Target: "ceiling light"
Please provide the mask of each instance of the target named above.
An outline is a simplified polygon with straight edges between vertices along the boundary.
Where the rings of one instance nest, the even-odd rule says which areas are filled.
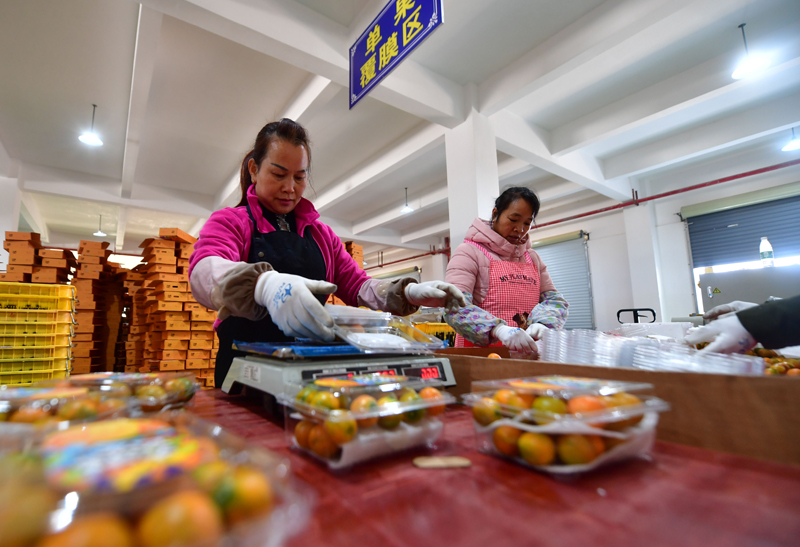
[[[767,68],[771,63],[771,59],[765,55],[757,54],[750,55],[748,48],[744,28],[745,22],[737,27],[741,29],[745,48],[746,56],[744,60],[739,64],[731,76],[734,79],[741,79],[752,75]]]
[[[79,136],[79,140],[85,144],[92,146],[103,146],[103,141],[99,137],[94,131],[94,120],[95,116],[96,104],[92,104],[93,108],[92,123],[90,132],[85,132]]]
[[[414,211],[414,209],[408,205],[408,191],[407,193],[408,188],[406,186],[405,190],[405,194],[406,198],[404,207],[401,209],[401,213],[410,213]]]
[[[105,237],[107,234],[102,231],[101,228],[102,219],[102,215],[100,215],[99,220],[99,222],[98,231],[93,234],[94,236],[99,237]]]
[[[795,136],[794,128],[792,128],[792,139],[780,150],[785,151],[792,151],[800,149],[800,138]]]

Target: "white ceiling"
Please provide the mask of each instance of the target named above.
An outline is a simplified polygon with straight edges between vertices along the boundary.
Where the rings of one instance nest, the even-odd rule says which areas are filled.
[[[143,5],[129,0],[0,0],[0,176],[18,177],[23,191],[23,221],[56,245],[91,237],[102,214],[104,230],[120,250],[138,252],[138,243],[165,225],[196,233],[213,210],[238,202],[237,167],[262,124],[287,115],[306,125],[312,140],[312,190],[307,194],[341,237],[363,242],[371,252],[394,247],[425,249],[447,235],[448,193],[459,181],[448,181],[445,142],[447,133],[465,121],[468,97],[496,131],[499,184],[533,187],[543,203],[539,223],[615,203],[637,186],[641,194],[673,185],[675,180],[696,181],[723,164],[733,173],[800,157],[777,151],[792,126],[800,126],[800,1],[789,0],[444,0],[444,23],[397,70],[351,111],[347,104],[347,51],[387,0],[143,0]],[[760,78],[733,82],[729,75],[744,52],[738,25],[745,21],[750,51],[771,51],[773,66]],[[76,136],[91,124],[92,102],[98,105],[95,127],[106,144],[97,150],[81,145]],[[415,213],[401,214],[406,189]]]

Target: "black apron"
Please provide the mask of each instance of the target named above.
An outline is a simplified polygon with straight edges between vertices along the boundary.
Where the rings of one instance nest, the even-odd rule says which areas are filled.
[[[291,231],[276,231],[265,234],[260,232],[248,203],[246,207],[253,226],[249,253],[247,263],[269,262],[273,269],[281,273],[292,274],[315,280],[326,280],[326,265],[319,247],[311,234],[310,226],[306,227],[304,236]],[[234,357],[247,355],[243,352],[233,350],[231,346],[234,340],[246,342],[280,342],[294,340],[287,336],[274,324],[269,316],[259,321],[253,321],[240,317],[230,316],[221,322],[217,329],[219,340],[219,350],[216,358],[215,385],[220,389],[229,370]],[[327,295],[318,296],[322,304],[327,299]]]

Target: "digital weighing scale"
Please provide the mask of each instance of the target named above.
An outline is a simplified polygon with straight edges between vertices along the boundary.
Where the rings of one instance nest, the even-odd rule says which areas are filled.
[[[456,382],[448,358],[431,354],[415,355],[357,354],[330,358],[322,358],[291,360],[259,355],[250,355],[235,358],[221,388],[224,393],[238,393],[243,385],[273,396],[283,392],[285,384],[298,384],[305,380],[310,380],[325,377],[371,373],[381,373],[426,379],[442,380],[444,386],[455,386]]]

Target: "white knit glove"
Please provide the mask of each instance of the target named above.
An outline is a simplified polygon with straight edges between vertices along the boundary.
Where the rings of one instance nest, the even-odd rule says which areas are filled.
[[[332,318],[313,294],[330,294],[338,290],[336,285],[323,281],[312,280],[299,276],[271,271],[260,274],[255,286],[254,297],[257,303],[266,307],[272,320],[286,336],[334,341],[335,335],[331,329],[334,324]]]
[[[540,323],[534,323],[527,328],[526,332],[529,336],[535,340],[540,340],[548,329],[549,328]]]
[[[522,329],[500,324],[495,327],[492,331],[492,335],[510,350],[526,354],[538,354],[538,349],[534,340]]]
[[[407,302],[414,306],[445,307],[447,311],[454,311],[461,307],[466,306],[466,301],[461,291],[453,285],[442,281],[431,281],[422,283],[411,283],[406,286],[404,292]]]
[[[741,301],[734,301],[727,304],[720,305],[713,308],[703,315],[704,319],[708,321],[711,321],[720,317],[726,314],[733,313],[757,306],[759,304]]]
[[[693,345],[705,342],[711,343],[700,351],[707,352],[732,353],[742,353],[754,347],[757,342],[748,331],[744,328],[739,319],[734,313],[699,328],[690,330],[685,338],[686,342]]]

